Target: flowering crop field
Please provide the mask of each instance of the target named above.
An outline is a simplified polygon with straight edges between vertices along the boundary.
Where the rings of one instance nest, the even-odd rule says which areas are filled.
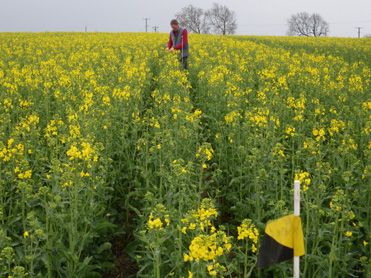
[[[109,33],[0,33],[0,270],[0,277],[107,277],[121,267],[113,255],[126,253],[136,271],[120,275],[143,277],[292,277],[292,260],[262,269],[256,269],[257,256],[266,223],[293,212],[293,181],[301,180],[301,212],[306,254],[300,259],[301,277],[371,277],[371,40],[363,39],[190,35],[189,71],[182,70],[175,54],[164,52],[169,34]]]

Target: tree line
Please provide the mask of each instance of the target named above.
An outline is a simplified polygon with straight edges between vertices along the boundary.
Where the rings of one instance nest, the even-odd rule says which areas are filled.
[[[224,35],[236,33],[237,25],[237,18],[236,13],[224,5],[221,5],[217,3],[213,3],[213,6],[207,10],[191,5],[182,8],[175,16],[179,23],[191,33],[206,34],[219,34]],[[302,12],[295,14],[287,19],[288,29],[286,33],[289,36],[320,37],[324,37],[328,36],[330,31],[329,24],[320,14],[316,13],[310,14],[306,12]],[[363,38],[371,38],[371,34],[366,34]]]
[[[228,8],[227,6],[214,3],[211,9],[205,11],[201,8],[196,7],[192,5],[189,5],[181,9],[181,11],[175,15],[176,18],[182,26],[186,28],[189,32],[203,34],[209,34],[211,33],[224,35],[231,34],[235,34],[237,27],[237,22],[236,13]]]
[[[214,2],[213,7],[207,10],[191,5],[184,7],[175,16],[179,23],[191,33],[208,34],[219,34],[224,35],[236,33],[237,25],[237,20],[236,13],[226,6]],[[292,36],[321,37],[329,35],[329,25],[318,13],[309,14],[305,12],[301,12],[293,15],[287,20],[288,26],[287,35]]]

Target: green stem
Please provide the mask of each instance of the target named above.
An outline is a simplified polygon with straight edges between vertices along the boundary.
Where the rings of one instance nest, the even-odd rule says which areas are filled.
[[[260,202],[260,189],[259,184],[257,180],[256,165],[256,159],[254,159],[253,166],[253,175],[255,187],[256,197],[257,207],[256,205],[256,210],[259,222],[261,221],[261,217]]]
[[[242,185],[242,181],[239,181],[240,187],[239,191],[240,195],[240,203],[242,203],[243,196],[242,194],[243,190]],[[240,178],[243,174],[243,162],[242,155],[241,153],[240,168]]]
[[[178,238],[178,264],[180,264],[176,267],[178,267],[178,273],[181,273],[181,265],[183,264],[179,263],[180,262],[182,262],[182,233],[181,229],[179,229],[178,234],[179,234]],[[181,192],[179,187],[180,200],[179,205],[178,220],[178,224],[180,228],[182,225],[181,219],[182,211],[183,197],[182,190]]]
[[[162,152],[160,149],[160,153],[159,164],[160,168],[158,170],[160,174],[160,178],[159,191],[159,196],[160,194],[159,198],[162,199],[163,197],[162,193],[163,187],[163,176],[161,172],[162,166]]]
[[[329,260],[329,278],[332,278],[332,268],[334,254],[334,250],[336,250],[337,240],[337,235],[338,217],[338,212],[336,212],[335,219],[335,226],[334,228],[332,240],[330,253]]]
[[[249,277],[247,275],[247,262],[248,246],[248,240],[246,237],[246,247],[244,259],[244,278],[245,278]]]
[[[308,202],[309,202],[308,198],[308,194],[305,194],[306,199],[306,203],[305,207],[306,211],[306,231],[305,235],[309,236],[309,226],[310,222],[309,215],[310,217],[309,208]],[[304,278],[307,270],[308,265],[308,261],[307,260],[308,256],[304,256],[304,269],[303,274]],[[308,253],[308,240],[305,240],[305,253],[309,254]]]
[[[156,260],[156,276],[157,278],[161,278],[160,275],[160,260],[158,257]]]
[[[280,200],[284,200],[283,184],[283,160],[280,164],[280,182],[281,196]]]
[[[47,259],[47,272],[48,278],[51,278],[52,276],[52,271],[50,259],[51,244],[50,237],[48,236],[46,240],[47,250],[48,250]],[[50,217],[49,210],[46,198],[46,196],[44,196],[44,203],[46,215],[46,230],[48,234],[48,235],[52,235],[51,234],[49,230],[50,226],[49,219]]]

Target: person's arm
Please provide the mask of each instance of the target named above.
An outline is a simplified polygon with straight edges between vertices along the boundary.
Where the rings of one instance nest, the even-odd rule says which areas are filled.
[[[184,29],[182,34],[183,40],[182,38],[182,43],[181,43],[175,47],[174,46],[174,50],[179,50],[186,46],[188,37],[187,31],[188,30]]]
[[[172,39],[170,34],[168,45],[166,49],[167,50],[169,50],[172,46],[173,44]]]

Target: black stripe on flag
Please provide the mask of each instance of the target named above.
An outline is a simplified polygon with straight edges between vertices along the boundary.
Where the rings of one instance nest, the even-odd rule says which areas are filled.
[[[262,268],[293,258],[293,249],[280,244],[270,236],[269,235],[265,233],[262,243],[260,247],[259,253],[258,257],[257,268]]]

